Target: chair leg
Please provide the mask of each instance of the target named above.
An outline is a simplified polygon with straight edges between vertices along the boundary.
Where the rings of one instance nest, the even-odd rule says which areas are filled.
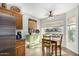
[[[52,55],[53,53],[54,50],[53,49],[53,44],[52,47]]]
[[[45,53],[44,48],[42,45],[42,55],[44,56]]]
[[[61,45],[59,48],[60,52],[60,57],[61,55]]]
[[[46,47],[46,55],[50,56],[50,48],[48,47]]]
[[[57,56],[57,42],[55,45],[55,56]]]
[[[49,49],[49,57],[51,55],[50,52],[50,46]]]

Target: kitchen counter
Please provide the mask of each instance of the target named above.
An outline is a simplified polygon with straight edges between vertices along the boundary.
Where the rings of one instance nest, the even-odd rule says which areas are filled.
[[[21,41],[26,39],[16,39],[16,41]]]

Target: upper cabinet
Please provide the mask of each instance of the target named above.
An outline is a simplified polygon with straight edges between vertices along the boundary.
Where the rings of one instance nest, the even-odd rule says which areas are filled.
[[[19,13],[12,13],[12,15],[16,17],[16,29],[22,29],[22,15]]]
[[[14,11],[9,10],[5,8],[0,7],[0,14],[4,14],[14,16],[16,17],[16,29],[22,29],[22,20],[23,18],[21,13]]]

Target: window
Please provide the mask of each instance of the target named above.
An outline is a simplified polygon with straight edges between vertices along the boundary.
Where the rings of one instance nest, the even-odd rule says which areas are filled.
[[[74,16],[72,18],[71,16],[68,20],[68,40],[69,42],[73,42],[75,40],[76,36],[76,20]]]

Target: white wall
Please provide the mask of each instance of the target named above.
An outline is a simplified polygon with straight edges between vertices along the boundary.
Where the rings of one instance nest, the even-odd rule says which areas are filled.
[[[76,53],[78,53],[78,7],[75,8],[71,10],[66,13],[66,47]],[[76,39],[75,37],[74,42],[69,42],[68,35],[68,28],[67,27],[68,23],[68,19],[73,16],[74,16],[76,21]]]

